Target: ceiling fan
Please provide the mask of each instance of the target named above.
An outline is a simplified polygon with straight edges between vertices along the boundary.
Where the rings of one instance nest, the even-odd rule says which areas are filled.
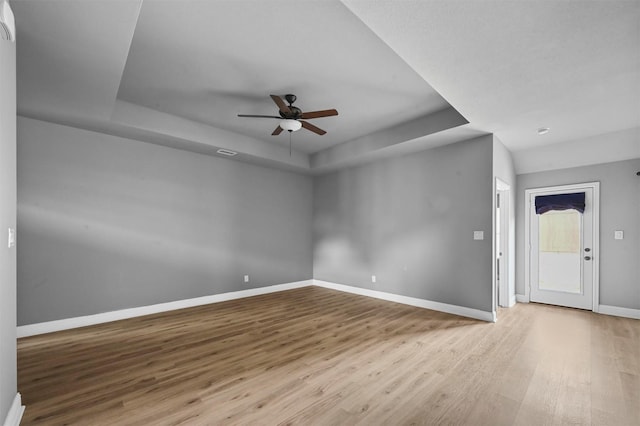
[[[332,109],[308,112],[304,112],[299,108],[293,105],[297,98],[294,94],[288,94],[283,97],[289,103],[288,107],[280,96],[274,95],[270,95],[273,100],[279,108],[279,116],[259,115],[238,114],[238,117],[274,118],[281,120],[277,128],[272,133],[273,136],[279,135],[284,130],[291,132],[299,130],[302,127],[319,135],[325,135],[325,131],[310,123],[302,120],[339,115],[336,109]]]

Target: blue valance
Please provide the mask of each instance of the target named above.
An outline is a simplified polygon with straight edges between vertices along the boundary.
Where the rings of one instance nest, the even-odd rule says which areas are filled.
[[[539,196],[535,197],[536,214],[542,214],[552,210],[563,210],[574,209],[584,214],[585,206],[585,195],[584,191],[579,193],[562,194]]]

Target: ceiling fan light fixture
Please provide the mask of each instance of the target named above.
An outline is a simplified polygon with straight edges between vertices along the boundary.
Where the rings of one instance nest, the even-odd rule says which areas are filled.
[[[290,131],[295,131],[299,130],[302,126],[302,124],[300,121],[292,119],[282,119],[279,124],[282,129],[292,132]]]

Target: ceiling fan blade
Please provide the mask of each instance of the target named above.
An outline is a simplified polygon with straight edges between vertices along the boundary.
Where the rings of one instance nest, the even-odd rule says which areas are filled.
[[[302,125],[305,129],[309,130],[319,135],[323,135],[327,132],[315,126],[308,122],[304,121],[300,121]]]
[[[272,133],[273,136],[276,136],[280,134],[284,129],[282,127],[278,126]]]
[[[243,117],[262,118],[271,118],[282,119],[282,117],[275,116],[259,115],[252,115],[242,114],[238,114],[238,117]]]
[[[304,112],[301,117],[301,118],[306,119],[318,118],[323,117],[334,116],[338,115],[338,114],[337,110],[333,109],[328,109],[330,110],[325,110],[308,112]]]
[[[270,95],[273,100],[276,104],[281,112],[285,114],[290,114],[291,110],[290,109],[280,97],[276,95]]]

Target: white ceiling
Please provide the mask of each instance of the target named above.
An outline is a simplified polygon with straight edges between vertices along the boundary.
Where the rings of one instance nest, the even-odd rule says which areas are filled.
[[[529,169],[533,166],[525,161],[531,151],[544,146],[640,127],[640,1],[523,1],[503,0],[481,1],[404,1],[400,3],[389,1],[344,0],[345,4],[463,115],[469,120],[472,126],[495,134]],[[640,157],[640,134],[637,130],[628,134],[635,135],[634,149],[620,155]],[[573,154],[584,157],[583,163],[598,162],[598,155],[577,151]],[[537,135],[537,128],[550,127],[550,132],[543,136]]]
[[[264,0],[258,1],[14,0],[10,2],[16,16],[18,63],[18,111],[23,115],[203,153],[213,153],[218,146],[238,150],[240,159],[310,172],[321,162],[324,170],[374,157],[381,152],[407,152],[492,132],[512,151],[521,170],[535,170],[533,151],[549,152],[549,146],[607,139],[593,136],[614,133],[621,149],[618,157],[640,157],[640,74],[640,1],[374,1],[356,0],[334,1]],[[278,120],[238,118],[237,113],[277,115],[269,94],[295,93],[302,110],[337,108],[340,116],[316,119],[312,122],[329,132],[324,137],[302,130],[293,134],[294,154],[289,156],[287,135],[270,136]],[[588,151],[579,153],[586,165],[600,160]],[[552,129],[545,137],[536,134],[538,126]],[[404,146],[401,150],[389,150],[389,145]]]
[[[238,118],[237,113],[278,115],[276,106],[268,95],[292,93],[298,96],[295,105],[307,111],[337,108],[340,117],[314,119],[312,123],[329,132],[322,137],[304,130],[294,134],[295,146],[303,152],[312,153],[378,130],[441,110],[450,105],[340,2],[305,2],[290,0],[286,1],[224,2],[188,2],[182,7],[171,1],[143,3],[118,94],[119,99],[256,138],[288,145],[288,135],[270,136],[279,123],[274,119]],[[171,33],[173,28],[179,36],[158,38],[160,34]]]
[[[17,31],[17,89],[19,113],[37,118],[65,121],[108,121],[112,111],[137,19],[140,2],[76,1],[53,1],[13,0],[9,3],[14,12]]]

